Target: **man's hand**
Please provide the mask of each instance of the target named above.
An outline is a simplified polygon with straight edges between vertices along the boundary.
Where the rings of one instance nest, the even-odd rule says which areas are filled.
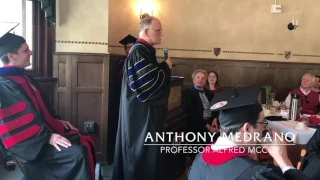
[[[172,69],[172,65],[171,58],[167,58],[165,61],[169,67],[171,69]]]
[[[71,142],[69,140],[62,136],[58,134],[52,133],[50,139],[49,144],[53,145],[58,151],[61,151],[60,147],[59,146],[59,145],[63,147],[67,148],[71,146]]]
[[[215,132],[219,132],[219,129],[217,123],[217,118],[215,118],[212,123],[212,125],[206,124],[206,128],[210,131],[208,132],[214,133]]]
[[[69,121],[59,120],[66,129],[69,129],[78,131],[78,129],[73,126]]]
[[[217,132],[219,132],[219,129],[218,122],[217,118],[214,118],[213,122],[212,120],[212,125],[211,126],[215,128],[216,128]]]
[[[269,133],[270,133],[272,137],[272,141],[271,143],[266,145],[262,145],[262,147],[267,149],[269,153],[277,163],[281,169],[288,166],[293,166],[287,155],[287,152],[286,143],[279,139],[280,135],[278,134],[276,137],[276,131],[272,129],[269,129]],[[282,138],[283,140],[286,138]],[[277,136],[278,138],[276,138]]]

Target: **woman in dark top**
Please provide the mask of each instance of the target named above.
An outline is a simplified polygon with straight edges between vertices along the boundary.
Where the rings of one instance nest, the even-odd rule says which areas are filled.
[[[217,72],[213,71],[210,71],[208,75],[208,77],[207,84],[206,84],[208,89],[214,94],[216,94],[217,92],[221,92],[224,90],[220,89],[219,78]]]

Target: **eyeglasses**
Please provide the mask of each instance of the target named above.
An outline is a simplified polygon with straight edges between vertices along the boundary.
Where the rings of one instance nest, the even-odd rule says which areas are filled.
[[[268,121],[266,119],[262,122],[255,122],[258,123],[263,124],[263,127],[266,128],[268,124]]]
[[[146,28],[149,29],[156,31],[156,33],[163,33],[161,32],[164,30],[160,29],[156,30],[158,29]]]

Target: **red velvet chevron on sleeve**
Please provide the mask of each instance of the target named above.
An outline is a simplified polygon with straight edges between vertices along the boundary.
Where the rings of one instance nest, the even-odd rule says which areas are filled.
[[[6,108],[1,108],[0,111],[0,119],[2,119],[10,116],[20,112],[26,109],[27,105],[28,104],[24,102],[21,102],[17,103],[13,105]]]
[[[26,125],[30,123],[34,120],[34,115],[29,113],[19,117],[11,119],[9,119],[9,117],[25,110],[28,104],[24,102],[20,102],[5,108],[0,108],[0,118],[3,122],[0,126],[0,136],[2,136],[16,129]],[[40,131],[40,127],[38,125],[34,125],[32,126],[27,128],[15,134],[10,134],[7,138],[2,141],[3,144],[7,149],[31,137],[38,133]]]

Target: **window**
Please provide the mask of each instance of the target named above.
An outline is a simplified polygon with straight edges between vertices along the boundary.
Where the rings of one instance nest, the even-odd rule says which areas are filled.
[[[12,30],[12,32],[25,38],[31,50],[33,50],[34,45],[33,28],[34,21],[33,12],[34,8],[33,1],[23,0],[0,0],[0,5],[1,9],[0,14],[0,22],[16,22],[20,23],[18,27],[17,26],[13,32]],[[33,63],[37,61],[34,60],[34,55],[29,59],[32,59],[31,64],[27,69],[33,70],[35,68],[34,67]],[[0,66],[3,66],[2,62],[0,60]]]

